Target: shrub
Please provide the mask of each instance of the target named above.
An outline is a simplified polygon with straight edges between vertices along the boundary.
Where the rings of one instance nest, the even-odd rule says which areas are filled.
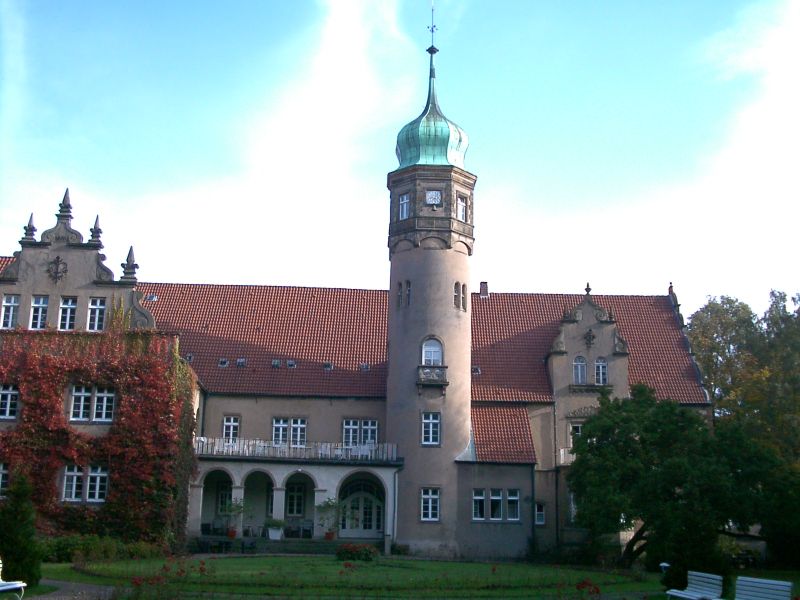
[[[339,561],[351,560],[372,561],[380,554],[375,546],[368,544],[355,544],[350,543],[346,544],[343,544],[336,549],[336,556]]]
[[[5,580],[22,580],[30,586],[37,585],[41,577],[41,559],[40,550],[35,535],[35,510],[31,499],[32,488],[26,476],[18,472],[14,476],[8,489],[6,499],[0,506],[0,555],[4,562]]]

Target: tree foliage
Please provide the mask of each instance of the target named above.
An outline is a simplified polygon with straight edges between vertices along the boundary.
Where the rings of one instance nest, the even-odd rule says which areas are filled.
[[[745,440],[750,451],[751,467],[743,467],[755,476],[754,464],[758,464],[761,471],[757,497],[749,511],[759,513],[752,519],[762,524],[762,533],[768,542],[772,558],[780,562],[800,564],[800,555],[795,551],[800,543],[800,519],[795,508],[800,500],[800,294],[791,298],[792,310],[786,293],[771,292],[769,308],[761,318],[756,318],[748,306],[732,298],[712,299],[691,317],[688,334],[706,385],[715,403],[719,436],[732,435],[739,441],[727,444],[728,455],[739,453]],[[735,461],[741,465],[745,461],[740,457]]]
[[[621,558],[623,565],[628,566],[643,553],[647,553],[648,564],[653,565],[663,561],[672,563],[678,570],[712,568],[718,573],[720,566],[716,553],[717,532],[730,518],[736,484],[728,465],[716,450],[717,442],[702,415],[670,401],[657,401],[652,389],[639,385],[633,387],[631,399],[601,398],[598,413],[587,421],[574,447],[576,457],[568,476],[569,484],[576,497],[578,524],[589,529],[594,540],[627,528],[637,527]]]
[[[31,498],[32,488],[26,476],[22,474],[18,474],[13,477],[5,498],[0,504],[0,557],[3,561],[3,578],[8,581],[22,580],[29,586],[37,585],[41,577],[41,557],[35,537],[35,509]]]

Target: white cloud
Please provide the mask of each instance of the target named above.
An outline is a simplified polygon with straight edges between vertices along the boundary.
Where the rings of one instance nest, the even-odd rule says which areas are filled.
[[[664,294],[670,281],[674,281],[686,317],[703,304],[708,295],[734,295],[760,312],[767,306],[769,290],[799,291],[796,274],[796,229],[800,216],[800,179],[797,175],[800,141],[800,74],[795,62],[800,53],[800,2],[788,1],[771,11],[752,8],[743,13],[735,27],[713,37],[706,50],[724,76],[758,76],[757,94],[732,118],[722,147],[707,158],[698,175],[691,181],[677,182],[616,205],[612,212],[602,206],[575,214],[542,218],[535,209],[523,215],[522,189],[481,189],[481,198],[491,198],[493,215],[481,215],[475,264],[476,279],[494,279],[493,289],[508,291],[528,290],[578,293],[588,279],[597,293]],[[519,255],[523,260],[507,259]]]

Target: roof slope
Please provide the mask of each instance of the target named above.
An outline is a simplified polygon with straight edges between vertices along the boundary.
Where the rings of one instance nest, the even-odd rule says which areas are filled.
[[[490,405],[479,403],[472,405],[471,414],[472,428],[475,440],[477,462],[536,463],[536,458],[528,414],[524,406],[494,403]]]
[[[272,395],[375,397],[385,396],[387,291],[292,287],[139,283],[139,289],[147,296],[157,295],[158,301],[143,300],[143,305],[153,312],[158,328],[181,334],[181,353],[194,355],[192,364],[204,386],[211,392]],[[473,376],[472,395],[474,401],[549,402],[552,398],[544,360],[559,329],[564,309],[576,306],[583,300],[583,295],[499,293],[484,299],[473,293],[473,364],[481,367],[481,374]],[[706,403],[686,344],[668,296],[592,296],[594,302],[614,312],[619,330],[629,346],[629,384],[643,382],[655,388],[659,397],[691,403]],[[286,359],[297,360],[297,369],[286,369]],[[236,358],[246,358],[246,367],[236,367]],[[325,362],[334,363],[332,372],[322,369]],[[228,367],[219,367],[220,358],[229,360]],[[281,360],[281,368],[271,368],[274,359]],[[369,364],[369,371],[362,370],[361,363]]]
[[[472,400],[530,401],[535,402],[550,401],[552,397],[545,359],[558,332],[564,310],[573,308],[583,301],[584,295],[498,293],[485,298],[473,294],[473,365],[480,366],[481,374],[472,377]],[[645,383],[654,388],[659,398],[669,398],[685,403],[706,403],[687,344],[668,296],[612,296],[592,295],[592,301],[614,313],[620,335],[627,341],[629,349],[629,384]]]

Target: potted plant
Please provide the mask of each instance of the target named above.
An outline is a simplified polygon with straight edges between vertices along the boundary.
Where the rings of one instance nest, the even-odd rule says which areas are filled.
[[[237,526],[238,517],[245,512],[246,508],[244,500],[240,499],[233,499],[220,514],[227,516],[227,522],[226,535],[232,539],[236,537],[237,532],[236,524]]]
[[[325,531],[325,539],[330,540],[334,539],[339,528],[342,503],[334,498],[330,497],[316,505],[316,509],[318,518],[318,523]]]
[[[269,538],[271,540],[279,540],[282,538],[283,530],[286,524],[284,520],[272,518],[270,517],[265,520],[264,525],[268,532]]]

